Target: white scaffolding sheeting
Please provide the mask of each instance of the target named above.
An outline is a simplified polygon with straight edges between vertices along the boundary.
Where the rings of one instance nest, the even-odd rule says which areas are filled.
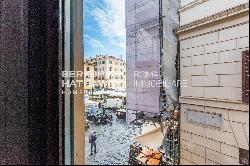
[[[168,165],[177,165],[179,162],[179,122],[178,115],[179,111],[178,94],[178,88],[175,83],[178,82],[179,77],[178,40],[174,30],[179,26],[179,12],[180,0],[126,0],[126,16],[127,38],[127,120],[128,124],[135,119],[138,112],[151,113],[158,115],[160,114],[162,130],[165,126],[168,132],[160,131],[164,134],[158,138],[163,139],[163,146],[166,153],[164,157]],[[158,81],[159,84],[152,86],[152,81]],[[142,87],[141,83],[145,83],[147,84]],[[144,139],[140,139],[140,141],[144,141]],[[147,135],[147,140],[150,139]],[[157,143],[162,142],[158,140]],[[147,75],[146,73],[152,73]]]
[[[159,19],[159,0],[126,0],[126,16],[127,38],[127,72],[128,76],[127,79],[128,84],[127,91],[127,106],[129,110],[140,112],[149,112],[157,114],[161,113],[160,112],[160,86],[157,86],[157,83],[160,79],[160,56]]]

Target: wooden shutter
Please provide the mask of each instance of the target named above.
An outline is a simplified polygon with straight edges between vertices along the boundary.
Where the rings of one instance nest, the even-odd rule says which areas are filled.
[[[243,51],[242,58],[242,77],[243,75],[242,80],[243,78],[242,83],[243,83],[242,88],[242,101],[245,103],[249,103],[249,50],[247,51]]]

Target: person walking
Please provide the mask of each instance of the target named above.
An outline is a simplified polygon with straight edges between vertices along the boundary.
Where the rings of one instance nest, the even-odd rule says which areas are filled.
[[[94,155],[93,154],[93,150],[95,154],[97,153],[96,142],[97,138],[95,130],[92,134],[90,134],[89,138],[89,142],[91,145],[91,152],[90,156]]]
[[[102,105],[99,101],[98,108],[101,109],[102,107]]]

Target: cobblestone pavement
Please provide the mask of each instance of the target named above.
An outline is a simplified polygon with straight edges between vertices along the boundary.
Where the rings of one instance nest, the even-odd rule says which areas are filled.
[[[141,130],[139,126],[126,126],[126,124],[125,120],[121,120],[116,118],[115,114],[111,114],[113,115],[113,125],[110,124],[97,126],[92,123],[90,123],[90,127],[86,132],[86,161],[88,165],[127,165],[128,161],[130,146],[133,143],[131,139],[141,134]],[[90,146],[88,138],[90,133],[94,131],[96,131],[97,135],[97,154],[92,156],[90,156]]]

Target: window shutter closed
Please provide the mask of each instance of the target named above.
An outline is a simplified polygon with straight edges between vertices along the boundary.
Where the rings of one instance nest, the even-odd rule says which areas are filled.
[[[242,84],[243,82],[242,89],[242,101],[245,103],[249,103],[249,50],[247,51],[243,51],[242,58],[243,58],[242,61],[242,73],[243,77]]]

